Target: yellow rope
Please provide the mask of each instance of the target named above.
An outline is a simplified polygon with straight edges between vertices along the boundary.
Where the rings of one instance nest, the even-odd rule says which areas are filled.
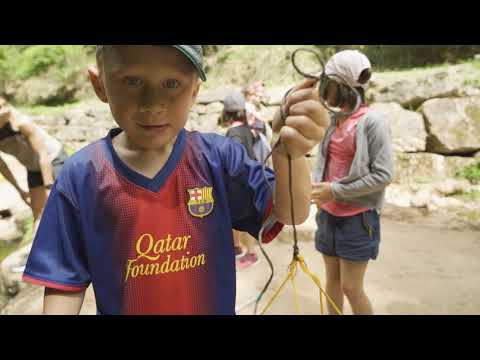
[[[326,298],[327,300],[337,313],[339,315],[343,315],[339,308],[338,307],[322,287],[321,284],[320,279],[310,271],[303,257],[299,256],[299,263],[304,273],[308,275],[316,285],[318,288],[320,292],[321,307],[323,308],[322,299],[322,293]],[[322,313],[323,315],[323,311],[322,309]]]
[[[300,307],[298,301],[298,295],[295,283],[295,279],[297,272],[297,266],[300,266],[301,270],[312,280],[319,289],[320,305],[320,313],[324,316],[324,311],[323,296],[324,296],[337,313],[339,315],[343,315],[339,308],[333,301],[322,287],[320,279],[314,274],[310,271],[304,259],[299,254],[290,264],[288,267],[288,272],[286,277],[283,281],[280,286],[268,302],[262,312],[261,310],[261,315],[265,314],[277,298],[281,291],[289,280],[291,281],[294,293],[294,297],[295,305],[297,313],[301,312],[300,311]]]
[[[296,312],[298,314],[300,314],[300,307],[298,299],[298,294],[296,289],[295,280],[296,275],[297,271],[297,262],[292,262],[293,268],[292,266],[290,279],[292,284],[294,300]]]
[[[280,286],[269,301],[264,309],[261,313],[261,315],[265,314],[266,312],[270,307],[276,299],[279,294],[283,288],[290,278],[290,271]]]

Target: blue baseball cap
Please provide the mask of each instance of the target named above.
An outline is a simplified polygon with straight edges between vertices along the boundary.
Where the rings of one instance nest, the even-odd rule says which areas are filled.
[[[204,70],[203,57],[203,52],[202,45],[171,45],[178,50],[193,64],[203,82],[206,81],[206,75]],[[97,45],[97,51],[105,45]]]

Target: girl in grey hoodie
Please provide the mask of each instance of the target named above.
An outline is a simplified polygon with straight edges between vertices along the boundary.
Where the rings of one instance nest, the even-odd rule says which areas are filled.
[[[312,201],[318,208],[316,219],[318,228],[315,238],[316,249],[323,255],[326,268],[326,291],[341,310],[345,294],[355,314],[373,314],[372,305],[364,290],[364,278],[369,261],[377,259],[380,242],[380,210],[384,201],[385,190],[392,180],[394,173],[394,163],[390,128],[383,118],[369,110],[365,100],[365,92],[366,86],[371,77],[371,64],[365,55],[357,51],[347,50],[338,53],[331,58],[325,67],[326,85],[323,99],[329,106],[339,108],[345,113],[353,113],[347,116],[333,115],[331,123],[319,148],[316,165],[313,172],[313,186]],[[356,103],[358,95],[361,99],[360,106]],[[329,306],[330,315],[336,311]]]

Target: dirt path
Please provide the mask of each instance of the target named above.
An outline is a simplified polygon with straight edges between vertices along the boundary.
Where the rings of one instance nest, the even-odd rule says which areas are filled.
[[[366,287],[377,314],[480,314],[480,232],[472,230],[446,230],[431,226],[413,225],[383,218],[382,225],[383,238],[379,260],[372,263],[367,274]],[[257,266],[238,273],[238,283],[237,304],[242,305],[257,294],[264,284],[269,275],[267,262],[263,259]],[[22,293],[4,309],[3,314],[40,314],[42,305],[42,288],[30,288]],[[278,285],[291,258],[291,248],[289,244],[276,241],[267,248],[277,272],[267,298]],[[299,273],[297,284],[302,314],[319,314],[318,292],[308,279]],[[301,250],[311,270],[324,279],[321,256],[315,252],[313,242],[301,242]],[[295,310],[291,288],[289,284],[271,309],[270,314],[294,314]],[[81,314],[95,314],[95,305],[93,292],[90,288]],[[241,310],[240,314],[251,314],[253,306]],[[346,315],[351,313],[347,305],[345,311]]]
[[[480,232],[476,231],[441,230],[434,227],[409,224],[383,219],[382,224],[383,237],[379,259],[370,265],[366,279],[366,289],[377,314],[480,314],[480,283],[478,279],[480,275]],[[308,278],[299,273],[297,282],[303,314],[319,314],[319,299],[317,290]],[[277,288],[291,257],[291,245],[278,243],[269,249],[278,273],[271,288]],[[266,261],[256,268],[240,274],[239,288],[260,289],[265,282],[268,269]],[[314,243],[302,243],[301,250],[311,270],[324,280],[323,265],[320,255],[314,250]],[[295,314],[292,288],[289,284],[280,299],[272,307],[270,314]],[[344,313],[352,313],[347,304]],[[251,307],[241,313],[251,313]]]

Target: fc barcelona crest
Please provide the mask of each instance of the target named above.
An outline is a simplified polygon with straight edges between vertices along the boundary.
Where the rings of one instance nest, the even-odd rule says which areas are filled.
[[[214,201],[212,193],[213,189],[212,187],[204,187],[202,188],[188,189],[189,196],[189,200],[187,204],[188,209],[191,215],[195,217],[202,218],[206,217],[213,211]]]

